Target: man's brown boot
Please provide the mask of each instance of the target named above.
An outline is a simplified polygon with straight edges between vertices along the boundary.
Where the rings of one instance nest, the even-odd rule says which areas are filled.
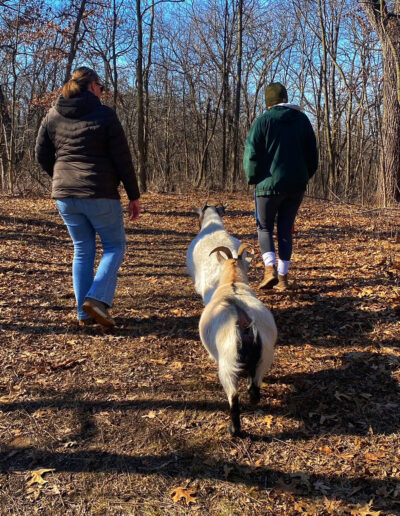
[[[278,276],[276,266],[272,265],[270,266],[265,266],[264,277],[260,284],[259,283],[259,288],[266,289],[272,289],[274,285],[278,284]]]
[[[288,274],[284,275],[282,275],[278,274],[278,283],[276,287],[276,290],[284,291],[289,289],[290,288],[288,284]]]

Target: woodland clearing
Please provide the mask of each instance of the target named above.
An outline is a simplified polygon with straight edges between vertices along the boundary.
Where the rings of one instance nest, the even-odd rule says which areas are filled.
[[[128,244],[112,312],[119,326],[110,334],[96,328],[76,327],[71,276],[72,244],[53,200],[1,196],[0,215],[0,515],[256,515],[335,514],[368,516],[400,514],[400,254],[399,210],[377,210],[306,198],[296,222],[293,264],[290,275],[296,286],[292,293],[259,292],[259,297],[275,315],[279,334],[274,366],[262,385],[262,400],[257,408],[249,406],[243,383],[240,395],[244,437],[231,439],[227,433],[228,405],[213,364],[200,344],[197,327],[203,304],[185,270],[185,252],[199,225],[190,207],[203,204],[199,194],[181,195],[143,194],[143,215],[133,224],[126,224]],[[229,205],[225,223],[228,231],[255,247],[256,253],[249,275],[251,287],[256,288],[262,272],[250,195],[225,195]]]

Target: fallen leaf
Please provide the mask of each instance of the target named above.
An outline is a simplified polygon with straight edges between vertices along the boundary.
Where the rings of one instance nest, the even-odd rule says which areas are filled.
[[[142,418],[147,418],[152,419],[156,418],[157,414],[155,411],[150,411],[148,414],[142,415]]]
[[[174,502],[178,502],[183,498],[185,499],[186,503],[186,504],[195,503],[196,503],[197,499],[195,496],[196,495],[196,491],[192,489],[188,489],[183,487],[179,487],[174,489],[170,492],[170,494]]]
[[[5,403],[11,403],[19,396],[14,394],[15,395],[11,395],[5,396],[0,397],[0,402]]]
[[[64,449],[65,448],[69,448],[77,445],[79,443],[76,441],[69,441],[63,444]]]
[[[27,489],[27,494],[29,495],[33,495],[33,499],[36,500],[39,498],[41,491],[41,487],[36,485]]]
[[[86,361],[86,358],[82,358],[78,359],[73,359],[67,360],[53,364],[49,365],[53,370],[58,369],[69,369],[76,366],[77,365],[81,364]]]
[[[40,418],[45,416],[51,414],[51,409],[39,409],[33,413],[33,417],[36,418]]]
[[[266,424],[268,429],[270,429],[272,425],[273,420],[273,416],[271,415],[266,415],[262,421],[262,422]]]
[[[148,361],[154,363],[158,364],[165,365],[167,361],[166,359],[151,359]]]
[[[175,361],[177,362],[173,362],[170,366],[172,368],[176,370],[182,370],[184,366],[183,365],[181,362]]]
[[[367,462],[381,461],[382,459],[385,455],[384,453],[380,453],[379,456],[373,453],[366,452],[368,453],[365,454],[365,458]]]
[[[324,507],[328,512],[330,514],[334,514],[337,512],[336,511],[342,503],[341,501],[331,500],[325,497],[324,500]]]
[[[184,315],[184,311],[181,309],[171,309],[170,311],[171,313],[180,317],[183,315]]]
[[[32,439],[28,437],[17,437],[10,442],[10,446],[14,447],[15,448],[26,448],[30,447],[34,444]]]
[[[371,508],[373,504],[373,500],[370,500],[370,502],[364,505],[358,504],[351,510],[350,514],[353,516],[380,516],[381,512],[382,511],[375,511],[371,509]]]
[[[53,495],[60,495],[61,493],[60,489],[55,485],[53,486],[48,490],[48,494]]]
[[[48,482],[41,477],[46,473],[55,471],[55,468],[49,469],[42,468],[44,469],[35,470],[31,472],[31,477],[29,481],[27,482],[27,486],[33,485],[34,484],[38,484],[42,485]]]

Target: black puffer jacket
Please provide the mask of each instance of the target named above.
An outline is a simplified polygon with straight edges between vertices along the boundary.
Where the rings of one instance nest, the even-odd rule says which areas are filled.
[[[49,110],[41,125],[36,142],[36,159],[45,171],[53,178],[52,187],[52,197],[56,199],[69,197],[84,198],[104,198],[119,199],[118,186],[121,180],[130,200],[134,200],[140,197],[137,181],[128,144],[122,127],[115,112],[110,108],[101,104],[99,98],[87,90],[81,95],[67,99],[60,96],[54,107]]]

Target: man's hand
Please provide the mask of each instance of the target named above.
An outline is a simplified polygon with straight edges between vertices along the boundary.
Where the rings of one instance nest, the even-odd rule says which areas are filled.
[[[129,220],[133,222],[134,221],[139,217],[141,210],[139,199],[128,202],[130,203],[129,204]]]

